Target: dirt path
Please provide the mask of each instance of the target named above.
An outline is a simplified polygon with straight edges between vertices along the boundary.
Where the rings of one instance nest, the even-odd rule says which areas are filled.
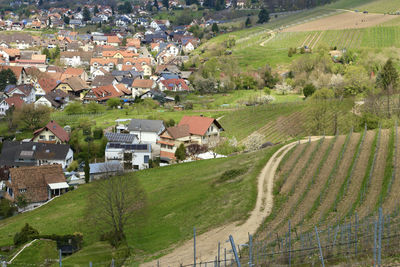
[[[271,30],[267,32],[267,34],[271,34],[271,36],[266,40],[261,43],[260,46],[264,47],[266,43],[267,43],[274,38],[276,34],[275,33],[273,30]]]
[[[280,162],[287,152],[296,145],[296,141],[280,148],[270,159],[258,177],[258,193],[255,207],[247,221],[241,225],[237,225],[237,222],[226,225],[209,231],[196,237],[197,249],[197,261],[213,261],[217,252],[217,245],[220,241],[222,251],[226,248],[231,249],[225,241],[228,239],[229,235],[233,236],[236,244],[243,244],[248,242],[248,233],[254,234],[263,221],[271,212],[273,203],[273,196],[272,191],[275,174]],[[189,240],[179,247],[173,250],[170,254],[166,255],[159,259],[161,265],[178,266],[181,264],[188,264],[193,263],[193,240]],[[142,266],[157,266],[157,259],[151,262],[142,264]],[[313,137],[312,140],[317,140],[321,137]],[[303,140],[300,142],[306,142],[309,140]]]

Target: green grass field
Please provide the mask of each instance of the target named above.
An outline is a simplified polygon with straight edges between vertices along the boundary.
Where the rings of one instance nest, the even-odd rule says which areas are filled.
[[[49,263],[46,264],[46,259],[50,262],[58,260],[58,253],[55,241],[45,240],[37,240],[30,246],[24,249],[15,259],[12,263],[7,266],[29,266],[34,262],[35,266],[48,266]]]
[[[256,177],[271,155],[279,147],[273,147],[268,149],[227,158],[200,161],[147,170],[136,173],[147,195],[147,208],[145,213],[135,218],[135,227],[128,227],[127,234],[128,245],[133,249],[137,261],[165,252],[171,245],[180,243],[191,237],[193,227],[196,226],[198,233],[202,233],[211,228],[234,221],[243,221],[254,206],[256,198]],[[106,245],[98,243],[99,239],[98,235],[91,226],[87,225],[85,217],[86,209],[87,195],[91,186],[96,186],[94,184],[85,185],[54,200],[41,208],[0,221],[0,246],[12,244],[14,234],[22,228],[25,223],[29,223],[42,234],[71,234],[80,231],[84,236],[84,250],[69,258],[70,262],[95,261],[99,250],[109,250]],[[234,168],[247,169],[246,173],[237,179],[220,184],[215,182],[223,172]]]
[[[358,6],[357,7],[358,10],[363,11],[367,11],[371,13],[395,13],[399,11],[400,11],[400,2],[395,0],[375,0],[375,1],[365,4]]]

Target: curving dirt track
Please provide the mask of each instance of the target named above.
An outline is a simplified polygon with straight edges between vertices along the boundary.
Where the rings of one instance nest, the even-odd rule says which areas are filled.
[[[221,251],[227,250],[231,249],[226,241],[231,233],[234,238],[236,244],[245,244],[248,240],[248,233],[255,233],[264,220],[271,212],[273,204],[273,195],[272,193],[275,174],[280,162],[287,152],[296,145],[296,141],[282,147],[272,156],[258,177],[258,191],[256,205],[250,216],[245,223],[239,225],[233,223],[211,230],[196,237],[196,246],[197,262],[214,260],[217,253],[217,243],[221,242]],[[160,265],[176,266],[193,263],[193,240],[189,240],[182,245],[174,249],[171,253],[164,256],[159,259]],[[151,262],[141,264],[141,266],[157,266],[157,259]],[[320,139],[322,137],[312,137],[312,141]],[[303,143],[308,142],[309,139],[300,141]]]

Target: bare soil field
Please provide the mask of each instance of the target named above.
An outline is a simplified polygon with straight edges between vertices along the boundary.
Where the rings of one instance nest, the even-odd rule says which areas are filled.
[[[399,205],[399,200],[398,196],[400,188],[400,176],[399,172],[400,164],[400,145],[397,146],[397,151],[394,151],[394,153],[397,153],[397,160],[395,164],[396,167],[394,180],[392,185],[391,190],[386,200],[383,205],[383,209],[384,211],[389,213],[394,211]],[[398,143],[400,143],[399,137],[400,135],[399,135],[398,136]],[[399,128],[398,130],[398,134],[400,134]]]
[[[393,15],[375,14],[367,14],[352,12],[346,12],[336,15],[327,17],[302,24],[286,28],[282,32],[292,32],[313,31],[336,30],[349,29],[366,28],[375,26],[389,21],[398,17]]]
[[[272,230],[278,231],[281,226],[286,224],[287,219],[292,215],[291,213],[295,212],[294,208],[295,209],[300,197],[305,190],[308,184],[312,178],[312,175],[315,171],[319,163],[319,159],[321,159],[326,150],[329,146],[330,142],[330,139],[326,138],[321,145],[317,148],[314,158],[308,166],[303,176],[301,176],[301,168],[298,173],[293,172],[291,175],[290,180],[297,180],[293,184],[294,188],[293,195],[290,196],[288,200],[283,206],[279,216],[269,223],[267,227]],[[301,166],[305,166],[311,155],[309,155],[301,158],[300,162],[304,162]],[[316,142],[318,146],[319,141]],[[286,193],[287,195],[290,191]]]
[[[319,207],[311,220],[306,224],[311,226],[316,225],[322,217],[331,207],[334,202],[347,173],[347,171],[351,163],[351,161],[354,155],[355,147],[356,147],[360,137],[360,134],[356,133],[353,133],[350,139],[343,157],[338,167],[336,174],[332,179],[328,192],[326,196],[322,201],[322,203]],[[332,170],[329,168],[329,172]]]
[[[282,160],[279,166],[278,171],[276,176],[282,178],[282,174],[283,175],[289,171],[293,166],[297,157],[299,156],[305,145],[306,144],[301,144],[297,145],[295,145],[295,147],[291,148],[295,150],[292,152],[289,151],[288,153],[291,153],[290,157],[287,158],[287,155],[283,160]],[[286,161],[285,158],[286,158],[288,159]]]
[[[336,140],[324,164],[321,169],[319,174],[316,178],[315,182],[301,204],[297,209],[291,220],[294,226],[301,224],[304,219],[304,217],[311,208],[316,198],[317,199],[327,180],[329,176],[331,170],[334,165],[337,158],[341,150],[343,143],[345,142],[346,136],[339,136]]]
[[[375,136],[375,132],[369,130],[366,134],[359,158],[354,170],[353,177],[352,176],[347,193],[337,207],[337,212],[341,218],[345,216],[348,212],[357,198],[357,194],[360,190],[363,178],[364,178],[368,162],[368,159],[370,155],[372,147],[371,147],[373,140]]]
[[[377,157],[373,173],[371,178],[371,182],[367,194],[366,192],[367,197],[358,210],[360,218],[367,216],[371,212],[373,211],[378,201],[382,186],[382,182],[384,177],[385,168],[385,164],[387,155],[388,145],[390,130],[381,130],[381,134],[379,148]]]

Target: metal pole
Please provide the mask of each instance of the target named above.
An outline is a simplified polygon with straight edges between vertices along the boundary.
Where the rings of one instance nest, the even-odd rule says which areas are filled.
[[[237,264],[238,267],[241,267],[241,265],[238,255],[234,241],[233,237],[232,236],[231,234],[229,237],[229,238],[232,248],[232,250],[234,254],[235,260]]]
[[[289,267],[291,266],[291,223],[289,219],[288,225],[289,231],[288,236],[289,234]]]
[[[92,262],[89,262],[89,267],[92,267]]]
[[[59,266],[62,267],[62,252],[60,248],[59,253]]]
[[[249,238],[249,266],[251,267],[252,265],[252,245],[253,247],[252,240],[252,235],[248,234]]]
[[[377,254],[376,250],[377,252],[377,221],[375,221],[374,226],[374,267],[376,267]]]
[[[381,266],[381,254],[382,238],[382,225],[383,227],[382,223],[383,219],[382,221],[382,208],[379,208],[379,231],[378,248],[378,266]]]
[[[160,262],[161,261],[157,260],[157,267],[160,267]]]
[[[315,226],[316,237],[318,244],[320,255],[321,262],[323,267],[325,267],[324,262],[323,253],[322,255],[322,250],[319,237],[318,232],[317,226]]]
[[[115,266],[114,261],[114,259],[112,259],[111,266],[114,267]]]
[[[218,242],[218,267],[220,267],[220,242]]]
[[[193,230],[194,242],[194,262],[193,266],[196,267],[196,229],[194,226]]]
[[[224,267],[226,267],[226,260],[227,262],[226,253],[226,248],[224,248]]]
[[[355,216],[355,256],[357,257],[358,240],[358,215],[356,211]]]

